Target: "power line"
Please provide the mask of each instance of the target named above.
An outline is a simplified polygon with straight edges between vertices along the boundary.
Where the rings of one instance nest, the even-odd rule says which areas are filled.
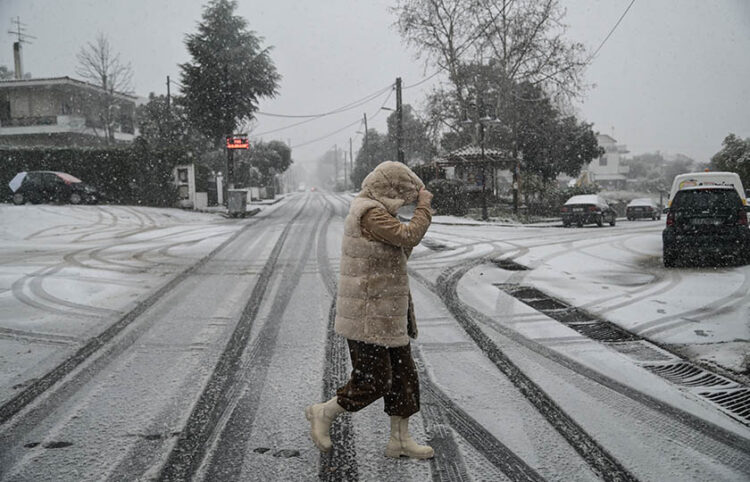
[[[292,149],[304,146],[323,140],[336,134],[356,124],[361,123],[359,119],[355,121],[332,132],[318,138],[311,140],[292,146]]]
[[[292,146],[292,149],[305,146],[323,140],[341,132],[350,127],[356,124],[361,124],[363,120],[359,119],[356,121],[351,123],[325,135],[318,138],[314,139]],[[377,116],[388,101],[393,93],[393,88],[389,93],[389,94],[381,105],[375,113],[371,117],[371,119]]]
[[[413,84],[406,86],[402,86],[402,90],[410,89],[411,88],[416,87],[428,81],[438,75],[443,70],[438,70],[429,76]]]
[[[360,106],[378,97],[387,91],[392,88],[393,84],[389,84],[388,86],[364,97],[336,109],[330,111],[317,114],[307,114],[293,115],[270,113],[258,111],[257,114],[273,117],[288,118],[318,118],[350,110]]]
[[[278,132],[311,122],[320,119],[324,115],[318,115],[310,118],[284,126],[261,132],[252,134],[253,137],[258,137]],[[369,99],[365,102],[362,102],[352,107],[345,106],[347,110],[369,102],[377,98],[377,96]],[[385,93],[387,89],[391,89],[392,93],[392,85],[389,85],[386,90],[383,90],[378,93],[378,96],[381,96]],[[342,113],[345,110],[341,110]]]
[[[611,36],[631,8],[635,2],[635,0],[631,0],[631,2],[607,35],[594,52],[587,60],[586,63],[588,64],[598,53]]]

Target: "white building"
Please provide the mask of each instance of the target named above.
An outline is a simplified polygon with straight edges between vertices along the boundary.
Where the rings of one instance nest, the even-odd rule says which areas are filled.
[[[13,80],[0,81],[0,144],[18,146],[48,145],[57,146],[94,146],[106,143],[107,130],[104,119],[111,119],[110,129],[115,142],[130,142],[136,137],[135,118],[136,97],[116,92],[108,94],[99,86],[67,77]],[[110,115],[103,113],[104,105],[109,105]],[[112,97],[106,104],[101,100],[106,96]]]
[[[585,170],[589,180],[594,182],[607,189],[620,189],[624,188],[629,170],[629,166],[624,166],[620,164],[622,155],[629,152],[625,145],[618,145],[616,140],[610,136],[605,134],[597,134],[598,145],[603,148],[605,152],[602,156],[592,161]]]

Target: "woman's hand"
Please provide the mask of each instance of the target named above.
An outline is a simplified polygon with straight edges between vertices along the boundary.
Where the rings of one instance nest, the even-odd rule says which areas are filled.
[[[419,190],[418,195],[418,204],[425,204],[429,206],[433,197],[433,194],[427,190],[424,187]]]

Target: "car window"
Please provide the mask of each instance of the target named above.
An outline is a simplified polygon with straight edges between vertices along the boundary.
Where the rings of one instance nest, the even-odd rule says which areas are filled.
[[[49,173],[44,173],[43,176],[43,182],[45,186],[49,186],[49,187],[58,185],[61,181],[55,174]]]
[[[723,189],[701,189],[699,190],[689,190],[679,191],[676,195],[672,207],[675,209],[691,211],[712,211],[736,209],[742,204],[739,196],[735,190]]]

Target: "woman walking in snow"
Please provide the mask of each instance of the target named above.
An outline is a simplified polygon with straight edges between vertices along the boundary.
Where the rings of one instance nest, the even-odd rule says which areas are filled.
[[[419,411],[419,384],[417,370],[411,355],[409,337],[416,338],[417,333],[408,281],[406,263],[413,247],[420,243],[431,222],[430,204],[432,196],[418,176],[404,164],[387,161],[377,166],[363,181],[361,192],[352,202],[345,222],[336,310],[335,331],[347,339],[353,370],[349,382],[337,390],[337,395],[328,401],[307,407],[305,413],[311,424],[311,437],[318,448],[325,453],[331,449],[330,428],[332,421],[343,412],[356,412],[382,397],[386,414],[390,416],[391,434],[384,453],[389,457],[431,458],[435,454],[431,447],[417,444],[408,433],[408,418]],[[410,222],[403,225],[395,216],[401,206],[415,202],[417,206]]]

